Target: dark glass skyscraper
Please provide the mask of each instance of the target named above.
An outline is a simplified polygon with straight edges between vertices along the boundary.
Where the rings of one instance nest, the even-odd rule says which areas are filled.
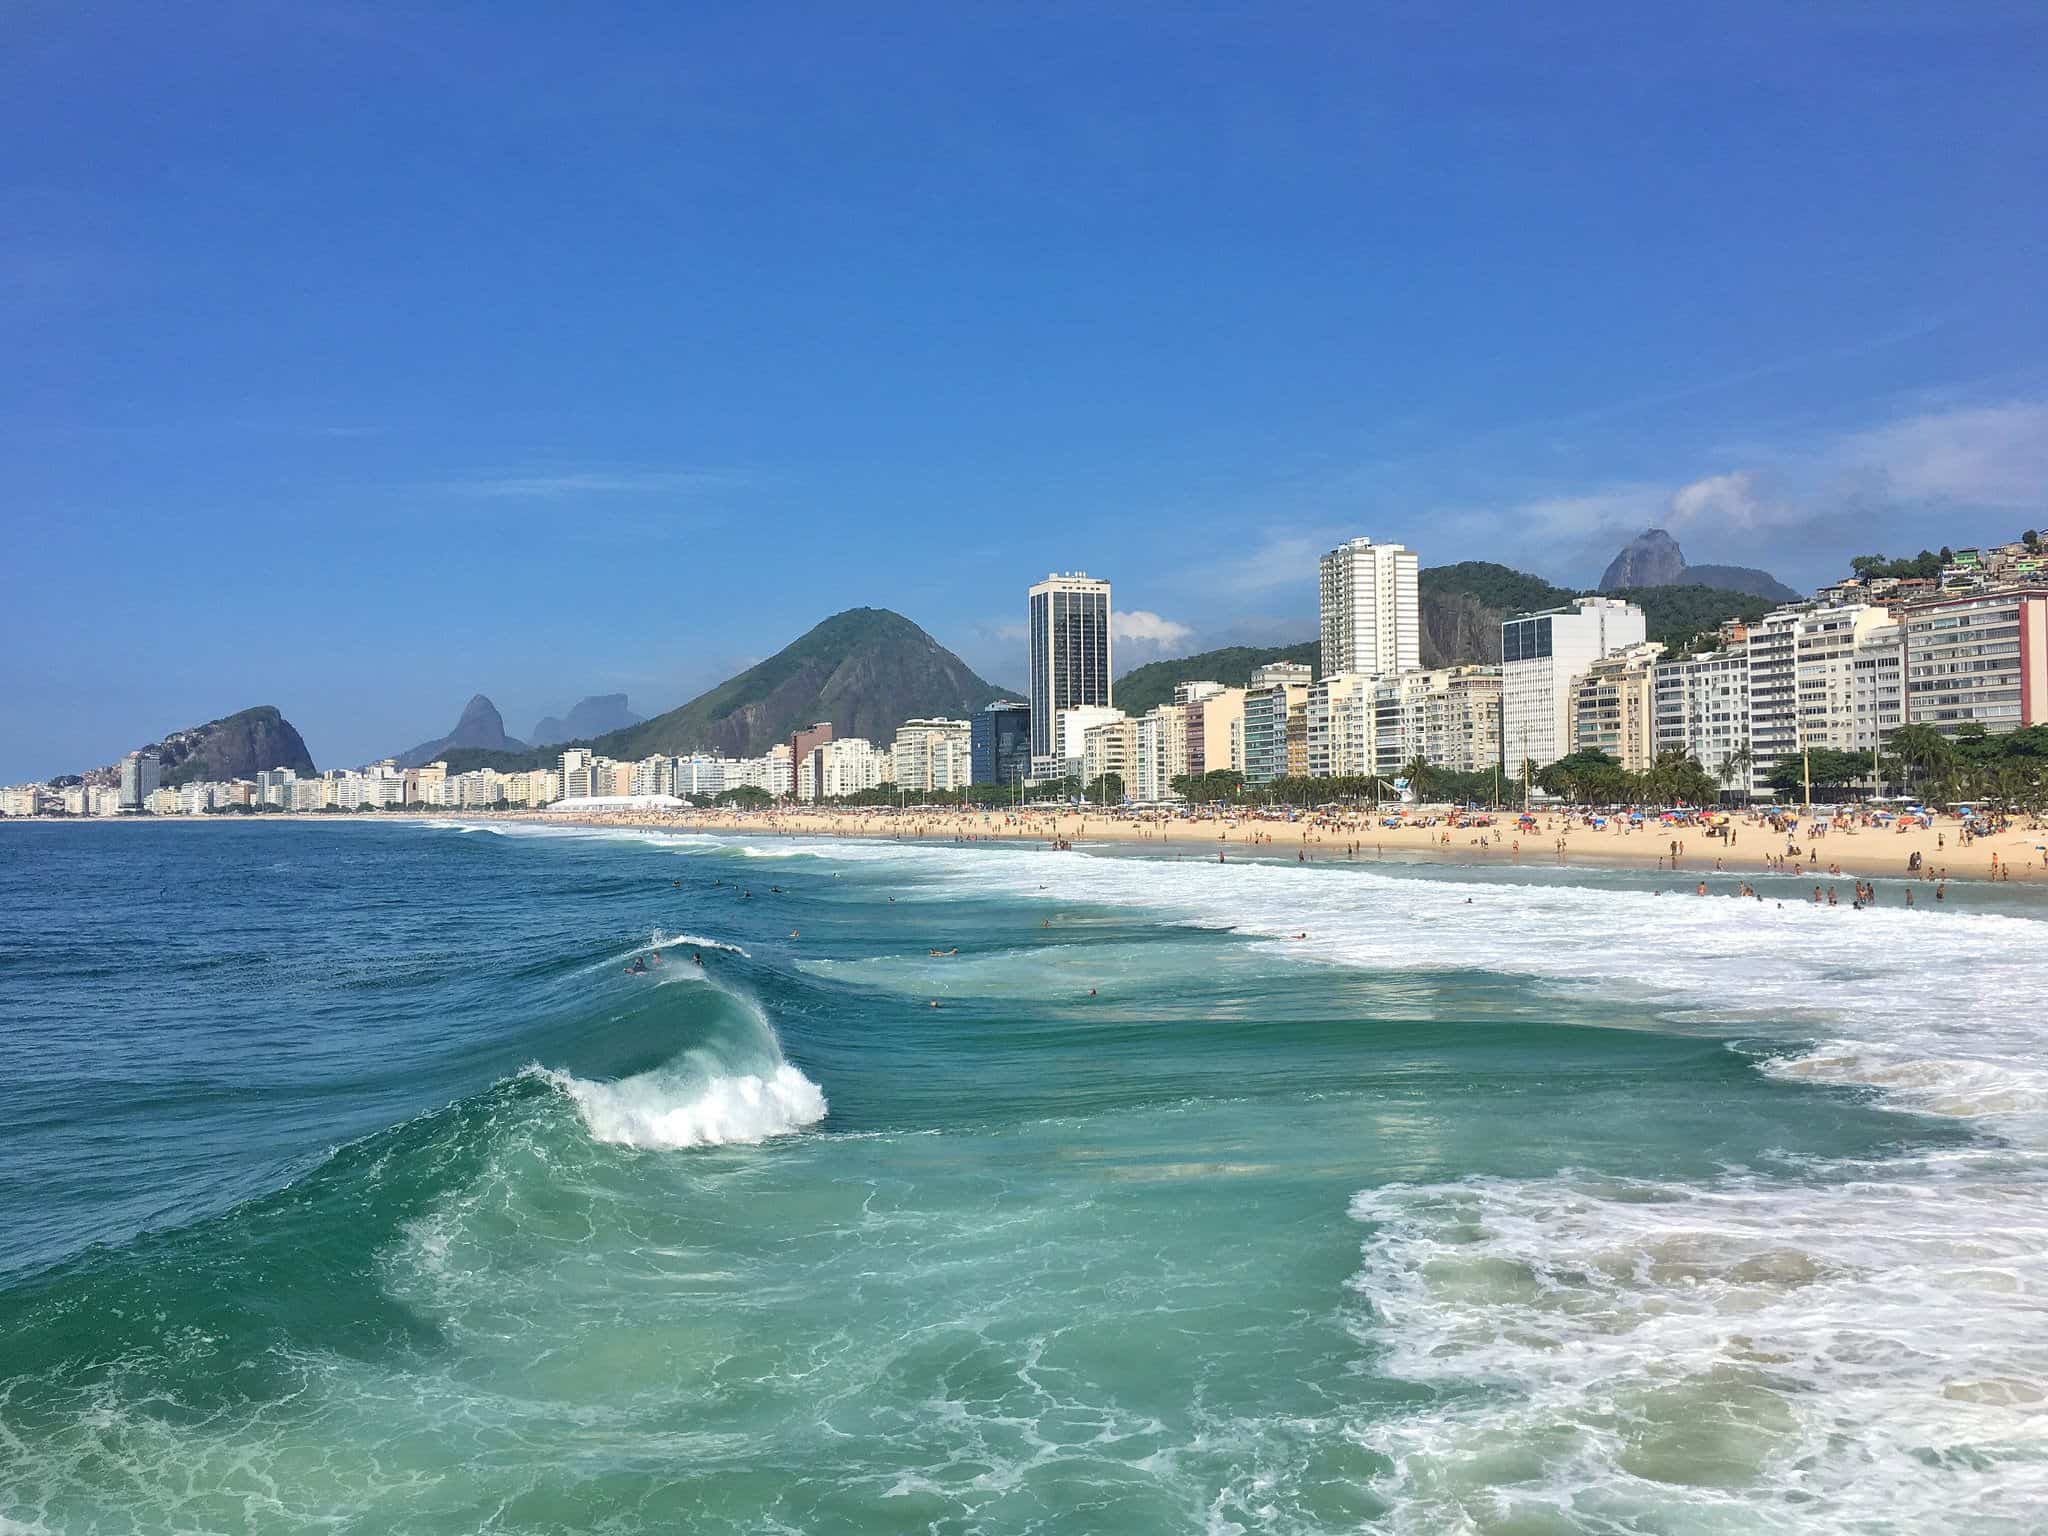
[[[1031,659],[1030,748],[1034,760],[1054,758],[1056,718],[1060,711],[1090,705],[1111,706],[1111,586],[1107,581],[1089,579],[1083,572],[1052,576],[1028,589]]]
[[[970,742],[972,783],[1011,785],[1030,776],[1031,741],[1030,736],[1031,705],[1013,700],[998,700],[979,711],[972,717]]]

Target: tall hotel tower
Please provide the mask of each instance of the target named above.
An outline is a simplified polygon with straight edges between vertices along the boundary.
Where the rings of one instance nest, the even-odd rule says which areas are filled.
[[[1375,677],[1420,666],[1418,570],[1416,554],[1397,544],[1378,544],[1363,536],[1346,542],[1320,558],[1320,664],[1324,677],[1350,672]]]
[[[1090,579],[1084,573],[1054,574],[1029,588],[1030,686],[1030,737],[1032,758],[1049,762],[1056,753],[1055,735],[1058,712],[1085,706],[1111,705],[1111,587],[1108,581]]]

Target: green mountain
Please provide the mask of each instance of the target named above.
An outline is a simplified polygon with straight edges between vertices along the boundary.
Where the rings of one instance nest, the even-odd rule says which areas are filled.
[[[1312,640],[1287,646],[1265,647],[1227,647],[1182,658],[1149,663],[1134,669],[1115,681],[1112,695],[1115,706],[1134,718],[1160,705],[1170,703],[1174,686],[1183,681],[1211,680],[1233,688],[1247,685],[1254,669],[1270,662],[1300,662],[1317,666],[1319,642]]]
[[[706,751],[732,756],[757,756],[806,725],[830,720],[837,736],[858,736],[885,745],[905,719],[928,716],[962,717],[1009,692],[981,678],[913,622],[889,610],[857,608],[830,617],[779,652],[675,710],[587,741],[522,753],[452,751],[447,755],[451,773],[485,765],[509,771],[554,762],[563,746],[586,745],[599,754],[627,762],[651,755]]]
[[[1468,561],[1423,570],[1418,577],[1422,663],[1429,667],[1500,660],[1500,623],[1513,614],[1563,606],[1579,593],[1494,562]],[[1305,661],[1321,670],[1317,640],[1287,646],[1226,648],[1140,666],[1117,681],[1113,695],[1117,706],[1133,717],[1169,701],[1178,682],[1207,679],[1231,686],[1245,686],[1254,668],[1270,660]],[[1636,603],[1645,613],[1648,638],[1662,641],[1673,651],[1730,617],[1758,618],[1774,604],[1761,597],[1695,585],[1626,589],[1610,594]]]
[[[162,761],[162,782],[167,785],[234,779],[253,779],[258,772],[285,766],[309,777],[318,772],[300,735],[275,706],[260,706],[170,734],[154,746]]]

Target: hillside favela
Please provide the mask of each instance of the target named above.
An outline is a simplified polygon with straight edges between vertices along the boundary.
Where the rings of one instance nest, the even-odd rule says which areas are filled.
[[[2040,301],[2048,10],[2009,5],[1131,6],[103,4],[10,7],[0,101],[0,1139],[0,1536],[2040,1536],[2048,1518],[2048,315]]]

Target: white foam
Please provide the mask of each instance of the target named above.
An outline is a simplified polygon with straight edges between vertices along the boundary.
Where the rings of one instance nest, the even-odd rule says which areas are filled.
[[[663,938],[658,932],[637,952],[683,948],[722,951],[748,957],[749,952],[739,945],[704,936],[681,932]]]
[[[984,898],[1136,909],[1255,937],[1269,955],[1390,973],[1477,971],[1523,977],[1555,989],[1641,1003],[1645,1023],[1769,1035],[1790,1043],[1829,1037],[1867,1051],[1873,1065],[1899,1051],[1927,1060],[1974,1064],[2007,1081],[1991,1096],[2048,1104],[2048,1060],[2030,1007],[2048,976],[2048,925],[2015,915],[1903,908],[1900,884],[1880,882],[1882,901],[1872,910],[1732,897],[1736,877],[1691,872],[1665,877],[1688,893],[1546,881],[1432,877],[1328,859],[1309,865],[1111,857],[1012,848],[848,842],[818,849],[853,863],[895,862],[950,900]],[[1716,894],[1703,899],[1688,892],[1702,877]],[[1927,1101],[1901,1094],[1901,1107],[1923,1107]]]
[[[1355,1428],[1359,1442],[1394,1463],[1378,1490],[1394,1503],[1397,1530],[2019,1531],[2048,1505],[2048,1228],[2037,1197],[2043,1167],[1981,1152],[1888,1167],[1884,1176],[1819,1185],[1740,1180],[1714,1188],[1562,1178],[1383,1188],[1355,1196],[1351,1214],[1373,1226],[1354,1286],[1370,1307],[1355,1331],[1385,1373],[1434,1389],[1431,1404]]]
[[[588,1081],[565,1072],[536,1067],[527,1069],[565,1093],[575,1104],[591,1136],[598,1141],[648,1149],[676,1149],[759,1142],[796,1132],[825,1118],[828,1106],[820,1087],[792,1065],[785,1061],[764,1072],[695,1077],[661,1070],[613,1082]]]

